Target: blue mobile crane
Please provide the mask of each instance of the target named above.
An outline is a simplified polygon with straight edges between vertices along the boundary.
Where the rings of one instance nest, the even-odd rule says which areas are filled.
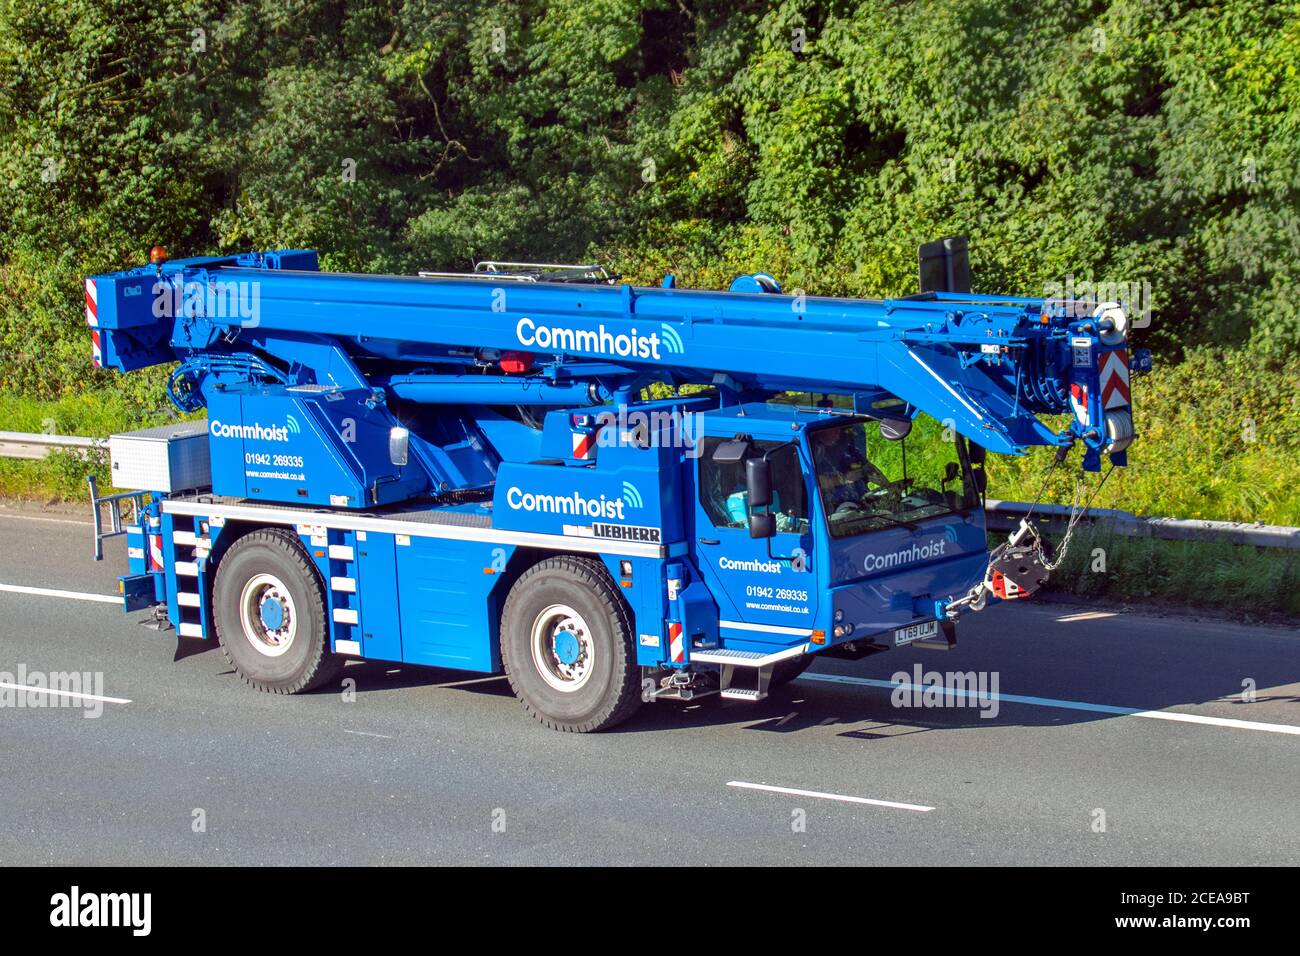
[[[184,638],[215,639],[242,680],[262,691],[289,694],[321,687],[357,658],[506,674],[526,710],[552,729],[583,732],[612,727],[646,701],[704,696],[758,700],[821,654],[854,658],[900,645],[951,646],[960,613],[1034,592],[1054,565],[1051,549],[1028,521],[989,556],[982,503],[986,451],[1018,455],[1035,445],[1081,448],[1084,471],[1125,464],[1133,429],[1128,374],[1150,360],[1126,345],[1130,322],[1121,304],[970,294],[963,241],[923,249],[921,294],[883,301],[787,294],[765,273],[738,277],[727,292],[627,286],[595,266],[484,262],[472,272],[390,276],[320,272],[314,251],[291,250],[171,261],[155,246],[148,265],[85,280],[95,364],[124,372],[175,361],[167,389],[177,407],[207,420],[113,437],[114,484],[133,489],[141,506],[126,528],[130,569],[119,581],[127,611],[152,608]]]

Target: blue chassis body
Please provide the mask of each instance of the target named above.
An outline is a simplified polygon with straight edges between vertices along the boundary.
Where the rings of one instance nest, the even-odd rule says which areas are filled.
[[[373,659],[486,671],[500,668],[496,623],[507,588],[521,569],[541,555],[577,552],[599,556],[635,615],[637,662],[646,667],[688,667],[692,650],[721,647],[765,653],[800,647],[812,653],[933,618],[982,579],[987,561],[983,516],[979,508],[841,541],[829,537],[819,496],[810,490],[810,533],[753,541],[743,529],[704,528],[696,492],[696,462],[678,433],[682,417],[705,408],[706,434],[797,440],[805,472],[811,474],[805,435],[819,413],[771,409],[758,399],[789,389],[841,394],[867,416],[884,400],[899,402],[906,416],[924,411],[990,450],[1020,455],[1032,444],[1083,445],[1085,468],[1096,470],[1103,452],[1124,463],[1102,425],[1112,413],[1101,376],[1108,359],[1127,344],[1105,339],[1095,319],[1045,299],[945,294],[881,301],[779,295],[740,279],[730,292],[535,283],[503,289],[488,281],[319,273],[314,252],[294,251],[186,260],[90,278],[86,295],[97,363],[126,371],[179,358],[180,404],[209,407],[213,493],[158,499],[141,527],[131,529],[131,573],[122,580],[128,609],[163,601],[181,635],[210,637],[211,570],[234,533],[254,526],[293,528],[325,581],[334,650]],[[623,407],[670,412],[651,448],[618,444],[582,459],[569,447],[588,413],[611,401]],[[637,403],[640,387],[653,381],[715,383],[712,398]],[[529,356],[529,374],[478,376],[485,351]],[[498,409],[513,402],[551,407],[541,431],[502,416]],[[492,501],[462,504],[427,503],[443,491],[492,487]],[[411,458],[399,466],[386,454],[389,430],[410,425]],[[1068,411],[1075,416],[1057,433],[1038,416]],[[248,293],[257,314],[229,310]],[[803,555],[799,563],[768,561],[769,553]],[[881,571],[880,555],[907,555]]]
[[[621,588],[635,620],[637,664],[650,668],[690,666],[692,650],[723,648],[769,654],[795,647],[814,654],[848,641],[861,643],[919,620],[940,619],[946,605],[982,580],[987,561],[983,512],[977,508],[924,520],[916,530],[890,528],[836,541],[827,532],[820,496],[809,489],[809,531],[753,540],[743,528],[714,528],[696,505],[699,460],[689,448],[602,448],[594,463],[580,468],[527,463],[502,463],[493,502],[440,506],[404,505],[364,512],[292,507],[205,494],[166,498],[152,505],[163,570],[149,574],[147,530],[133,529],[128,594],[148,593],[134,607],[165,601],[170,622],[185,636],[209,637],[212,569],[230,539],[255,527],[279,526],[295,532],[325,584],[333,650],[369,659],[487,672],[499,671],[498,614],[517,571],[546,554],[579,553],[598,557]],[[754,439],[787,440],[796,433],[805,470],[810,475],[804,428],[826,422],[824,414],[751,403],[706,417],[709,434],[730,438],[741,424]],[[651,529],[659,534],[619,539],[589,537],[582,516],[510,508],[522,488],[529,494],[620,500],[627,527]],[[881,556],[909,553],[923,557],[871,572]],[[680,654],[673,655],[672,626],[681,628]],[[796,564],[768,558],[797,552],[804,558]],[[835,622],[853,625],[837,638]],[[647,411],[675,404],[647,403]]]

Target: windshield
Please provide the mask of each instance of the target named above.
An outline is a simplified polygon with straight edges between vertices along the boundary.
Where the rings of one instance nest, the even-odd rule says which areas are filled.
[[[925,519],[964,510],[978,504],[978,496],[967,469],[960,462],[956,435],[929,418],[918,418],[909,437],[893,442],[881,437],[877,423],[860,421],[824,427],[810,432],[809,439],[817,480],[832,537],[844,537],[895,526],[910,526]]]

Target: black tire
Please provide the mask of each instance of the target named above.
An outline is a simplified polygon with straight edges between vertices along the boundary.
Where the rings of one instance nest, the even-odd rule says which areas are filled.
[[[295,535],[280,529],[260,529],[240,537],[220,559],[213,587],[213,618],[223,655],[243,681],[261,692],[291,694],[313,690],[330,682],[341,671],[346,659],[330,652],[324,587],[319,575]],[[282,585],[294,614],[285,614],[294,621],[292,635],[284,652],[271,649],[267,639],[248,634],[240,614],[246,587],[252,595],[259,589],[253,583],[270,575]],[[260,639],[269,650],[260,652],[254,642]]]
[[[799,657],[779,662],[773,666],[773,672],[769,683],[769,687],[775,688],[789,683],[801,675],[814,662],[814,655],[805,654]]]
[[[608,729],[628,718],[642,704],[639,676],[633,643],[634,629],[629,608],[602,563],[592,558],[564,555],[546,558],[525,571],[510,589],[502,614],[500,632],[502,662],[513,691],[528,713],[547,727],[558,731],[582,733]],[[563,663],[556,657],[548,679],[536,657],[533,643],[565,629],[566,624],[580,623],[582,628],[568,628],[583,638],[576,649],[588,663],[584,677],[566,678]],[[573,690],[559,690],[555,683],[575,685]]]

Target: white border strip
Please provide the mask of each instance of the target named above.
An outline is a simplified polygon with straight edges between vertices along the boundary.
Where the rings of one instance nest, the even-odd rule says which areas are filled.
[[[285,510],[252,506],[169,500],[163,502],[163,511],[172,514],[207,517],[221,516],[227,519],[289,525],[310,524],[325,528],[482,542],[513,544],[563,550],[657,558],[665,556],[661,545],[541,533],[507,531],[478,527],[439,524],[327,512]]]
[[[884,807],[919,812],[932,812],[934,807],[837,794],[736,781],[729,781],[726,785],[730,787],[770,792],[781,794]]]
[[[0,512],[0,519],[24,520],[29,521],[70,525],[81,527],[93,527],[93,523],[88,521],[21,514],[21,513]]]
[[[40,596],[61,598],[121,605],[123,599],[119,596],[80,592],[5,584],[0,584],[0,592],[7,592]]]
[[[796,637],[809,637],[813,634],[812,629],[773,625],[757,624],[739,621],[719,620],[718,626],[739,630],[771,633]]]

